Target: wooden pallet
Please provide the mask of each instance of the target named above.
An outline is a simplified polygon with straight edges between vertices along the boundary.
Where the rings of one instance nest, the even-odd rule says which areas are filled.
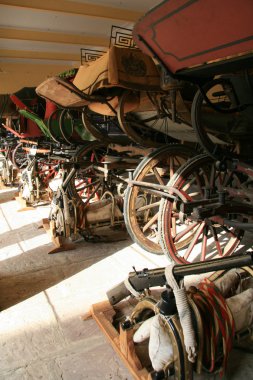
[[[69,240],[63,237],[59,236],[55,236],[54,228],[52,222],[51,224],[48,218],[44,218],[43,220],[42,218],[42,226],[51,238],[53,245],[54,243],[54,248],[49,251],[48,250],[48,254],[52,254],[65,251],[74,250],[77,246],[73,243],[69,242]]]
[[[26,211],[35,210],[35,206],[34,208],[31,204],[27,203],[27,201],[23,198],[22,197],[20,193],[19,194],[19,195],[15,197],[15,198],[17,202],[20,207],[17,211],[20,212]]]
[[[127,330],[123,330],[121,326],[119,331],[114,327],[113,322],[113,318],[116,314],[116,312],[112,305],[108,301],[105,301],[92,305],[90,312],[92,316],[102,331],[109,341],[115,351],[136,380],[151,380],[150,374],[147,369],[143,367],[135,351],[133,340],[133,329]]]
[[[1,175],[0,178],[0,190],[4,190],[8,188],[7,187],[2,179]]]

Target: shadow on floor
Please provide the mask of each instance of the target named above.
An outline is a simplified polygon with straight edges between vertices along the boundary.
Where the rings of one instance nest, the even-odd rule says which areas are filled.
[[[83,241],[76,244],[76,249],[71,251],[57,253],[52,255],[48,255],[48,251],[52,248],[52,244],[47,244],[25,252],[17,256],[5,260],[1,262],[0,279],[0,309],[4,310],[64,280],[122,249],[133,243],[127,236],[125,232],[119,242],[117,234],[117,241],[106,243],[105,242],[95,243],[87,242]]]

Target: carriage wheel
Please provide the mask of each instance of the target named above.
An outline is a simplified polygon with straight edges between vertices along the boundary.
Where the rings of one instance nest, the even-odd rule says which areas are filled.
[[[88,109],[88,107],[83,108],[82,116],[82,120],[83,124],[86,129],[95,139],[99,141],[103,141],[107,140],[108,135],[107,134],[107,130],[110,118],[93,112]]]
[[[167,113],[158,113],[157,111],[147,112],[149,113],[141,112],[136,113],[132,112],[125,113],[125,105],[129,97],[131,97],[131,91],[124,92],[120,99],[119,104],[117,116],[121,128],[131,140],[140,145],[150,147],[159,147],[167,143],[172,143],[177,141],[160,131],[166,131],[168,128],[169,119]]]
[[[58,167],[59,161],[55,161],[55,160],[47,162],[42,160],[43,161],[38,161],[37,166],[37,175],[39,179],[40,183],[40,199],[46,201],[51,200],[52,194],[52,190],[50,187],[50,182],[54,180],[58,173]]]
[[[196,132],[199,141],[203,148],[212,157],[216,159],[222,159],[224,156],[229,157],[234,156],[235,142],[243,138],[243,136],[249,132],[245,130],[245,123],[250,120],[248,113],[250,110],[241,105],[238,105],[238,102],[234,87],[229,79],[219,78],[205,84],[202,89],[197,91],[192,104],[191,115],[192,125]]]
[[[116,201],[122,212],[123,209],[123,202],[117,194],[118,184],[121,183],[121,179],[117,174],[121,175],[120,170],[113,170],[108,173],[104,173],[102,169],[104,169],[103,162],[106,158],[106,154],[108,154],[108,148],[104,144],[97,142],[92,142],[81,148],[77,153],[75,159],[80,164],[80,168],[77,172],[74,179],[71,182],[68,188],[68,192],[70,199],[72,199],[77,206],[77,230],[82,230],[87,229],[85,221],[85,209],[87,205],[101,201],[105,195],[109,193],[112,197],[116,196],[117,200]],[[111,217],[113,218],[114,214],[112,213]],[[95,167],[98,166],[101,170]],[[81,165],[83,161],[84,165]]]
[[[100,198],[105,190],[104,187],[103,175],[98,175],[98,174],[91,165],[102,162],[103,158],[108,148],[101,143],[97,142],[92,142],[80,148],[77,152],[74,159],[80,163],[81,165],[80,169],[77,172],[75,178],[71,182],[68,190],[72,198],[78,199],[87,204],[90,202]],[[82,168],[82,162],[88,163]]]
[[[229,202],[240,196],[240,191],[244,185],[248,178],[237,173],[231,170],[218,171],[216,167],[216,162],[207,155],[203,154],[194,158],[184,165],[178,171],[168,184],[169,187],[177,189],[181,194],[181,198],[176,201],[162,200],[160,207],[159,218],[159,229],[161,236],[161,245],[165,254],[171,259],[180,264],[186,264],[195,261],[203,261],[217,257],[221,257],[230,255],[234,252],[243,236],[243,231],[231,227],[224,222],[224,218],[234,218],[238,221],[242,217],[238,214],[238,210],[233,212],[233,208],[229,206]],[[215,207],[219,200],[219,196],[224,198],[227,206],[223,210]],[[189,208],[194,201],[199,201],[199,204],[195,203],[195,208]],[[208,207],[208,201],[213,205]]]
[[[118,120],[116,116],[109,116],[96,113],[91,110],[87,107],[83,109],[82,116],[82,121],[85,128],[95,139],[104,143],[120,143],[124,144],[129,143],[129,139],[123,132],[119,125]]]
[[[158,226],[157,228],[159,205],[161,200],[161,196],[155,195],[147,192],[144,188],[137,186],[128,186],[125,194],[124,207],[124,212],[126,227],[133,241],[149,252],[156,254],[164,254],[159,242]],[[166,185],[170,178],[186,160],[194,155],[193,149],[180,144],[176,144],[159,148],[143,159],[134,172],[133,177],[134,181],[141,181],[153,184],[159,184]]]
[[[62,110],[62,111],[60,115],[59,122],[60,131],[63,138],[67,144],[73,144],[73,137],[75,123],[78,117],[77,112],[79,111],[74,111],[67,109]]]
[[[19,169],[23,169],[27,166],[28,162],[28,159],[27,154],[23,149],[23,145],[22,143],[18,143],[12,152],[11,156],[11,160],[14,166]]]
[[[59,122],[61,114],[63,110],[64,109],[58,108],[53,112],[51,114],[47,122],[48,129],[53,140],[55,142],[59,144],[61,143],[59,134],[60,134],[60,129]],[[56,133],[57,131],[58,133]]]

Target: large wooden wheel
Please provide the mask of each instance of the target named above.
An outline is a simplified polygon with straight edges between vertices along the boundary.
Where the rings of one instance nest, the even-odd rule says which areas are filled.
[[[167,126],[169,122],[168,116],[166,112],[160,112],[156,108],[151,111],[135,112],[125,112],[126,107],[129,97],[133,96],[131,91],[126,91],[128,92],[124,92],[120,99],[119,104],[117,115],[119,123],[121,128],[131,140],[138,144],[142,146],[153,147],[158,147],[169,143],[176,142],[176,140],[166,135]]]
[[[252,101],[247,91],[247,85],[244,78],[239,76],[237,77],[215,79],[205,84],[202,88],[196,92],[192,105],[191,117],[192,125],[195,130],[198,139],[205,151],[209,153],[213,158],[221,160],[225,157],[235,157],[235,153],[240,155],[244,160],[252,159],[252,136],[253,108]]]
[[[86,106],[82,111],[82,121],[85,128],[91,135],[95,139],[104,143],[120,143],[125,144],[130,142],[129,138],[122,130],[119,125],[119,123],[116,115],[114,116],[103,115],[92,111]]]
[[[159,242],[158,223],[158,213],[161,200],[161,196],[151,192],[146,188],[139,186],[133,185],[127,187],[124,203],[124,216],[127,229],[132,239],[144,249],[155,254],[164,254]],[[147,184],[166,185],[170,178],[186,160],[193,156],[195,152],[190,148],[181,144],[165,146],[154,151],[142,160],[133,174],[133,180],[144,182]]]
[[[245,211],[249,206],[249,199],[247,193],[241,194],[248,182],[248,176],[231,169],[221,171],[217,169],[216,162],[207,155],[203,154],[194,158],[181,167],[168,183],[168,187],[171,187],[171,194],[175,188],[179,195],[176,201],[167,199],[162,200],[160,207],[159,220],[159,229],[161,238],[160,242],[164,252],[168,257],[178,263],[182,263],[186,264],[195,261],[203,261],[217,257],[222,257],[230,255],[236,250],[243,236],[243,231],[239,228],[232,227],[234,219],[234,225],[243,220]],[[241,207],[237,205],[236,201],[241,202]]]
[[[82,202],[85,204],[88,204],[93,201],[100,199],[103,194],[105,190],[105,184],[103,180],[103,173],[98,173],[94,166],[101,164],[105,155],[107,151],[107,147],[103,144],[98,142],[91,142],[86,144],[77,151],[74,158],[74,161],[77,161],[80,167],[77,171],[75,176],[68,187],[68,191],[70,195],[70,197]]]

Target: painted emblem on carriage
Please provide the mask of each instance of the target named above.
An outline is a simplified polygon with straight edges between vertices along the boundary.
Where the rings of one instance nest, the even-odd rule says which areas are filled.
[[[147,72],[147,68],[145,62],[142,60],[138,58],[132,53],[131,53],[127,56],[122,56],[121,61],[122,64],[126,73],[131,75],[133,76],[140,77],[145,76]]]

